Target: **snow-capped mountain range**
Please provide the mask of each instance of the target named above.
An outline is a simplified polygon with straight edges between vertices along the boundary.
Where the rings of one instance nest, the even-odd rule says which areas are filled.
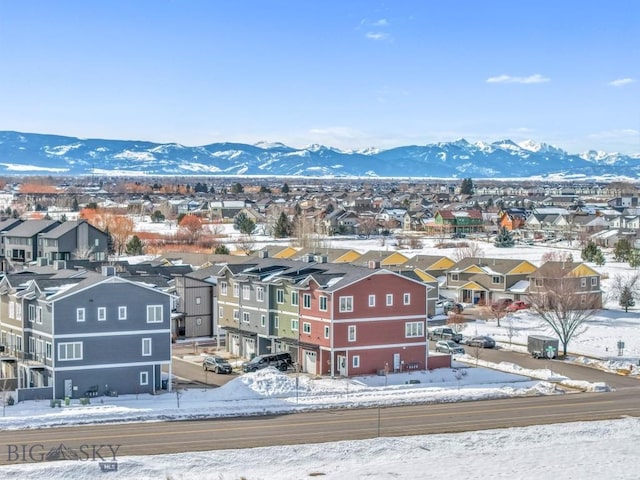
[[[640,176],[640,155],[628,155],[590,151],[580,154],[571,154],[554,146],[529,140],[518,144],[508,139],[489,143],[481,142],[471,143],[463,139],[451,142],[397,147],[386,150],[372,149],[347,151],[316,144],[300,149],[277,143],[260,142],[254,145],[235,143],[216,143],[192,148],[174,143],[162,144],[140,141],[92,139],[7,131],[0,131],[0,175],[80,175],[103,174],[108,175],[205,176],[209,175],[222,176],[239,175],[252,176],[363,177],[499,178],[546,178],[585,179],[599,177],[628,177],[637,180]]]

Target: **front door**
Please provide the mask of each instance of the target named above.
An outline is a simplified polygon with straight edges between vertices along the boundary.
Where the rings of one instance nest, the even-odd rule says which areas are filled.
[[[71,398],[72,396],[72,380],[70,379],[65,379],[64,382],[64,394],[65,398],[67,397]]]
[[[347,376],[346,356],[340,355],[337,356],[338,364],[338,370],[339,374],[343,376]]]
[[[400,355],[399,353],[394,353],[393,360],[393,371],[396,372],[400,371],[401,364]]]

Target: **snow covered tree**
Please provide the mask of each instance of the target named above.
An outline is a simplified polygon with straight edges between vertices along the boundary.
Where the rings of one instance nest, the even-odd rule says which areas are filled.
[[[502,227],[498,233],[493,244],[497,247],[502,248],[510,248],[514,246],[514,240],[511,232],[504,227]]]

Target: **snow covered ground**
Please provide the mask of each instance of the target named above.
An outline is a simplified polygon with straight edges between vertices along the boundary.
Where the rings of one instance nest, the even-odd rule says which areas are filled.
[[[640,418],[622,420],[528,427],[454,434],[379,439],[321,444],[141,457],[118,457],[119,471],[106,474],[109,478],[226,479],[298,479],[318,476],[326,479],[361,478],[428,478],[445,475],[460,478],[498,478],[539,479],[560,476],[564,479],[638,478],[635,462],[637,445],[640,438]],[[457,358],[452,369],[346,379],[313,379],[304,375],[284,374],[271,369],[244,375],[217,389],[192,389],[152,396],[126,396],[93,400],[91,405],[81,406],[74,400],[70,406],[51,408],[48,402],[26,402],[6,408],[0,429],[7,433],[13,429],[114,421],[151,421],[168,418],[185,419],[227,415],[242,415],[417,402],[452,401],[561,393],[563,385],[593,391],[607,391],[607,385],[586,383],[563,377],[550,370],[527,370],[512,364],[490,364],[466,355]],[[640,317],[636,311],[623,313],[613,299],[608,299],[606,308],[588,322],[585,329],[570,345],[570,360],[613,371],[625,369],[632,375],[640,375]],[[503,348],[522,349],[528,333],[550,333],[530,314],[523,310],[504,319],[500,328],[493,321],[468,323],[463,333],[467,335],[486,334],[493,336]],[[94,462],[61,462],[0,467],[0,478],[86,478],[100,471]],[[498,249],[483,243],[486,257],[524,258],[539,266],[542,254],[551,248]],[[361,250],[393,248],[373,240],[347,242],[334,240],[328,246]],[[596,270],[611,277],[616,273],[630,272],[621,264],[609,264]],[[418,251],[403,251],[408,257],[418,253],[448,255],[447,251],[428,246]],[[618,356],[617,343],[620,339],[625,341],[624,355]],[[420,380],[419,384],[407,384],[407,380]],[[579,250],[573,250],[574,258],[579,259]]]

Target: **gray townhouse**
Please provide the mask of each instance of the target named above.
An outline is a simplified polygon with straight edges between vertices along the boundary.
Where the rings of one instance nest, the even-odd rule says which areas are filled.
[[[24,271],[6,275],[0,282],[0,373],[7,383],[16,389],[18,400],[41,398],[83,398],[88,391],[95,390],[100,394],[110,390],[122,394],[153,393],[170,384],[163,382],[162,371],[163,367],[171,373],[171,328],[170,319],[173,301],[172,295],[142,282],[117,276],[113,267],[106,266],[101,273],[63,269],[58,261],[58,270],[42,268],[40,273]]]
[[[108,235],[83,220],[61,222],[53,220],[30,220],[13,222],[7,221],[0,223],[0,238],[2,246],[0,253],[0,270],[9,272],[14,266],[22,265],[35,261],[39,258],[46,258],[50,261],[61,260],[70,260],[75,257],[90,258],[100,261],[106,260],[108,253]]]

